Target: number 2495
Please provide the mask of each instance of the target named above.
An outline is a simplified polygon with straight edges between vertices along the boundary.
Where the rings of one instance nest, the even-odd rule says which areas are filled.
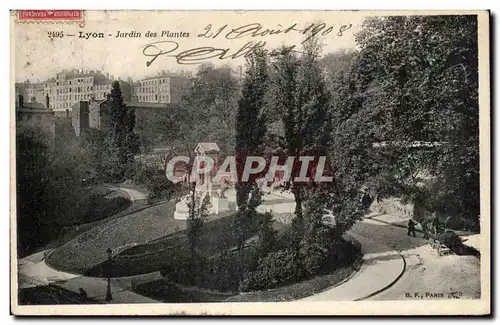
[[[52,39],[53,38],[63,38],[64,36],[64,32],[62,31],[48,31],[48,37]]]

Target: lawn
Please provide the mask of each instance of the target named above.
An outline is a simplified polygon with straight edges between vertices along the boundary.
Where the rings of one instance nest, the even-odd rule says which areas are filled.
[[[78,203],[71,207],[70,213],[62,214],[55,213],[52,218],[47,224],[48,227],[62,227],[77,226],[108,218],[109,217],[127,209],[132,203],[127,195],[120,191],[112,190],[105,186],[99,185],[89,189],[80,197]]]
[[[78,236],[57,249],[47,257],[46,262],[51,266],[57,269],[74,273],[83,274],[89,270],[107,260],[107,255],[106,251],[109,247],[116,253],[121,251],[132,245],[139,245],[147,243],[151,241],[185,228],[185,221],[173,220],[173,214],[175,207],[175,203],[171,201],[141,209],[124,216],[117,218],[96,226]]]
[[[39,242],[36,246],[29,247],[29,249],[20,249],[18,252],[20,258],[43,250],[55,248],[68,241],[100,222],[104,222],[109,218],[126,211],[131,207],[132,203],[127,195],[120,191],[112,190],[105,186],[100,185],[88,189],[83,195],[79,197],[78,203],[73,205],[67,213],[59,213],[58,209],[54,209],[53,213],[49,219],[44,220],[44,224],[39,227],[39,233],[44,234],[38,237],[45,239]]]
[[[180,303],[213,302],[223,302],[233,295],[215,291],[207,290],[191,287],[184,287],[170,282],[165,279],[159,280],[137,286],[133,291],[141,295],[166,303]]]
[[[108,274],[114,277],[128,276],[147,273],[157,271],[163,268],[167,262],[172,260],[179,256],[186,257],[188,245],[186,231],[185,226],[177,232],[141,245],[131,247],[116,255],[110,268],[106,262],[96,265],[85,273],[90,276],[105,276]],[[204,256],[212,256],[233,247],[237,246],[237,240],[232,230],[234,220],[236,216],[234,210],[217,216],[213,216],[211,220],[206,222],[203,227],[199,238],[200,248],[199,246],[200,253]],[[258,220],[257,218],[252,226],[251,237],[257,229]]]
[[[39,286],[31,288],[23,288],[18,291],[18,300],[20,305],[59,305],[63,304],[67,305],[84,304],[101,304],[97,301],[90,298],[85,298],[71,291],[58,287],[49,285],[51,286]]]

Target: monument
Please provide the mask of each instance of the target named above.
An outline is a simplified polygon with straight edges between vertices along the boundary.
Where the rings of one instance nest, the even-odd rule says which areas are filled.
[[[174,213],[174,219],[179,220],[187,220],[189,215],[189,208],[188,203],[190,199],[191,201],[192,192],[190,192],[190,193],[182,197],[180,201],[176,204],[176,209]]]
[[[229,210],[229,203],[228,199],[224,194],[227,189],[227,187],[222,189],[220,188],[217,190],[216,195],[212,197],[211,201],[214,213],[217,214],[224,212]]]
[[[196,182],[195,191],[195,195],[199,198],[198,202],[202,202],[206,195],[208,195],[210,199],[210,206],[209,208],[210,214],[218,214],[229,210],[229,203],[225,194],[228,184],[214,184],[213,179],[215,172],[212,170],[203,174],[196,174],[196,178],[190,181]],[[217,166],[218,162],[218,157],[220,150],[216,143],[198,143],[194,151],[197,159],[201,159],[205,156],[209,156],[214,162],[214,166]],[[192,199],[193,192],[191,190],[190,194],[184,195],[176,205],[176,209],[174,213],[174,219],[179,220],[187,220],[189,216],[189,208],[188,204]],[[216,191],[213,187],[217,187]]]

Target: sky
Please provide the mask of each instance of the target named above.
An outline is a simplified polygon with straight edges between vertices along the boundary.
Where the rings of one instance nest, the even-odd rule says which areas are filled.
[[[300,47],[305,37],[302,31],[313,24],[311,31],[315,28],[320,41],[323,45],[323,54],[345,49],[352,49],[356,47],[354,35],[359,30],[366,15],[361,12],[303,11],[221,11],[217,12],[193,11],[86,11],[84,27],[74,23],[37,24],[13,22],[12,42],[15,80],[19,82],[29,79],[34,82],[54,77],[57,72],[67,69],[99,70],[121,78],[133,77],[135,80],[154,75],[163,69],[177,72],[181,70],[195,71],[200,63],[229,64],[235,67],[245,64],[244,57],[226,59],[249,43],[265,42],[264,47],[271,50],[283,45]],[[179,64],[179,53],[209,46],[212,52],[203,54],[206,58],[211,55],[216,58],[196,60],[190,64]],[[79,38],[80,32],[84,35],[95,33],[103,33],[105,38]],[[180,33],[188,37],[161,37],[161,32]],[[141,37],[116,37],[118,32],[136,35],[141,32]],[[157,57],[148,67],[146,63],[154,57],[143,54],[152,55],[173,50]],[[181,55],[180,61],[186,62],[194,60],[193,56]],[[63,32],[64,37],[49,37],[49,33]],[[262,35],[268,28],[282,33]],[[227,49],[223,61],[218,58],[223,51],[218,49]],[[146,32],[157,33],[156,37],[147,37]],[[163,43],[151,44],[158,41],[168,41]],[[258,31],[258,35],[251,34]],[[220,28],[221,32],[215,35]]]

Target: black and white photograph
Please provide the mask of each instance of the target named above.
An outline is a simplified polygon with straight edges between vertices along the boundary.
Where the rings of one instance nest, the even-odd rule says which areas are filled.
[[[11,10],[11,310],[14,315],[380,315],[485,315],[490,313],[490,32],[488,11],[388,11],[185,11]]]

